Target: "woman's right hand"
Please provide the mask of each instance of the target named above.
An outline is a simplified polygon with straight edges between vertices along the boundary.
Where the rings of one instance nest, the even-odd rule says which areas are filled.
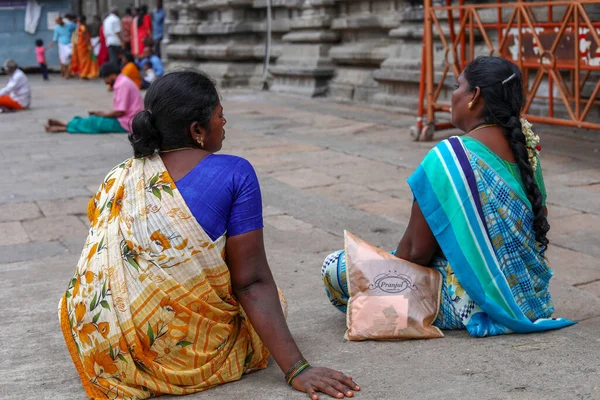
[[[307,393],[311,399],[316,400],[319,398],[317,392],[321,392],[336,398],[354,397],[354,391],[359,391],[360,387],[354,382],[352,378],[347,376],[340,372],[328,368],[318,367],[309,367],[292,380],[292,387],[296,390]]]

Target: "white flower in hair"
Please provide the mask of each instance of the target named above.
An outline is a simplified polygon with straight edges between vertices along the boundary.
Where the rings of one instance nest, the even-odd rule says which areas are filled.
[[[522,131],[525,137],[527,151],[528,153],[528,158],[534,172],[536,171],[538,162],[538,157],[540,149],[540,145],[539,144],[540,140],[539,136],[534,133],[532,129],[532,124],[524,118],[519,119],[522,127]]]

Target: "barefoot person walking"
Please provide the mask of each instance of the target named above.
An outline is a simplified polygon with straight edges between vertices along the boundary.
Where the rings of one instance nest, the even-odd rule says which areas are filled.
[[[66,21],[60,16],[55,19],[57,25],[54,30],[53,37],[53,41],[50,43],[49,48],[58,43],[59,60],[61,68],[61,75],[64,79],[68,79],[70,76],[70,66],[73,48],[72,45],[72,35],[76,28],[76,25],[68,20]]]

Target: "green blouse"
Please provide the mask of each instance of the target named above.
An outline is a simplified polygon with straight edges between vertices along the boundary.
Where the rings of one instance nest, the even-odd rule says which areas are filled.
[[[488,161],[492,160],[496,162],[500,162],[521,187],[524,193],[526,193],[526,189],[523,183],[518,165],[505,160],[501,158],[484,144],[478,140],[469,136],[463,136],[462,139],[466,147],[489,164],[492,164]],[[535,181],[539,188],[542,195],[542,203],[544,207],[546,203],[547,194],[543,176],[541,163],[538,155],[538,163],[534,175]],[[496,171],[499,173],[502,175],[502,171]]]

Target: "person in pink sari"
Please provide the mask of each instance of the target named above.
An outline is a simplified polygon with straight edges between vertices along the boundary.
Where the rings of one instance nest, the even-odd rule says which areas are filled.
[[[143,57],[144,49],[150,41],[151,43],[152,33],[151,17],[148,13],[148,7],[144,5],[140,7],[140,12],[135,16],[131,25],[131,53],[136,57]]]

